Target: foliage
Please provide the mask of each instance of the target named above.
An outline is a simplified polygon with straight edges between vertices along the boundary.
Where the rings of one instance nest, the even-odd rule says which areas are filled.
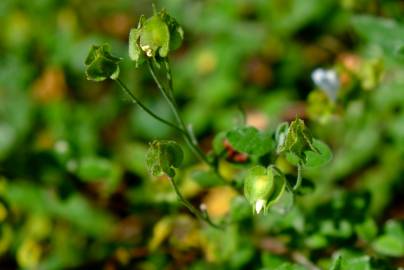
[[[3,0],[0,4],[0,214],[0,269],[387,269],[403,269],[404,243],[403,201],[404,195],[404,102],[403,7],[400,1],[298,0],[248,1],[220,1],[159,0],[153,8],[151,1],[43,1]]]

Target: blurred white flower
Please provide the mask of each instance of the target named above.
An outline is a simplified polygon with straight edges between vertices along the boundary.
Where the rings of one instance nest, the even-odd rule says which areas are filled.
[[[321,68],[317,68],[312,72],[311,77],[316,86],[325,92],[329,98],[333,101],[335,101],[336,100],[337,92],[340,86],[340,83],[339,78],[335,70],[329,69],[329,70]]]
[[[258,199],[256,202],[255,208],[257,214],[259,214],[263,208],[265,204],[265,201],[261,199]]]

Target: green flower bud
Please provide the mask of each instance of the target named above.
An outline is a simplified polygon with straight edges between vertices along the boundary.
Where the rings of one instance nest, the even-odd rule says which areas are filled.
[[[280,172],[272,166],[265,168],[261,166],[257,166],[248,170],[245,180],[244,185],[244,193],[247,199],[253,207],[254,210],[258,215],[263,209],[265,214],[269,206],[275,203],[280,198],[284,191],[286,182],[284,176],[280,174]]]
[[[102,81],[108,78],[114,79],[114,80],[118,78],[120,70],[119,67],[119,63],[123,60],[110,54],[110,50],[109,45],[105,44],[100,46],[93,45],[90,50],[85,62],[86,69],[85,72],[88,80],[98,81]]]
[[[158,13],[155,11],[153,16],[147,19],[142,16],[139,21],[138,26],[130,31],[129,38],[129,56],[138,65],[142,64],[145,59],[158,57],[163,58],[167,57],[169,52],[178,48],[179,48],[182,42],[184,33],[182,29],[176,21],[176,20],[169,15],[163,10]]]

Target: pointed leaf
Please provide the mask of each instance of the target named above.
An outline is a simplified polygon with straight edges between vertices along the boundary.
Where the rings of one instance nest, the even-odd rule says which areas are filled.
[[[323,166],[329,162],[332,158],[332,153],[330,149],[325,143],[320,140],[314,138],[312,144],[316,151],[305,151],[305,161],[304,165],[307,167],[318,167]]]
[[[404,243],[403,238],[398,238],[394,236],[389,234],[386,234],[379,237],[373,242],[372,246],[378,253],[389,256],[396,257],[400,257],[404,256]]]

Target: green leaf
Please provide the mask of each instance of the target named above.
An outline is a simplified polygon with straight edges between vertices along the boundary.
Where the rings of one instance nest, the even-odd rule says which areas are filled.
[[[111,162],[110,160],[94,156],[90,156],[81,158],[78,163],[77,170],[74,170],[77,176],[84,182],[102,182],[103,192],[109,193],[115,191],[121,179],[121,175],[122,171],[120,167],[115,163]]]
[[[266,269],[275,269],[280,266],[284,264],[286,262],[284,258],[281,257],[268,252],[263,252],[261,256],[261,260],[263,265],[265,268]]]
[[[328,241],[326,236],[320,233],[316,233],[312,235],[305,238],[305,245],[311,249],[315,250],[316,249],[321,249],[326,247],[329,245],[329,241]]]
[[[288,133],[289,125],[287,122],[282,122],[284,123],[279,124],[276,130],[275,134],[275,138],[277,146],[277,151],[278,153],[281,152],[282,147],[284,144]]]
[[[295,166],[297,166],[300,162],[301,161],[300,157],[295,154],[296,153],[290,152],[286,152],[285,156],[287,161],[291,164]]]
[[[375,250],[381,254],[394,257],[399,257],[404,256],[404,230],[401,224],[395,220],[390,220],[386,222],[384,230],[386,232],[382,236],[378,237],[372,244],[372,246]]]
[[[101,81],[105,80],[109,78],[114,79],[118,79],[120,70],[119,68],[119,64],[122,60],[121,58],[111,55],[109,45],[105,44],[100,46],[93,45],[90,49],[89,53],[85,61],[85,65],[86,67],[85,71],[87,79],[95,81]]]
[[[334,256],[334,259],[332,264],[329,270],[369,270],[373,269],[371,266],[370,257],[366,255],[362,255],[360,254],[354,253],[348,250],[343,250],[339,252],[338,252],[336,256]]]
[[[355,230],[359,237],[361,239],[367,242],[371,241],[372,240],[376,237],[377,233],[377,226],[375,222],[372,218],[368,217],[363,223],[355,225]]]
[[[174,141],[158,141],[156,140],[151,143],[148,151],[146,155],[146,164],[151,175],[156,176],[160,176],[165,173],[170,177],[175,177],[175,172],[174,168],[178,168],[182,164],[183,158],[183,152],[180,146]]]
[[[400,257],[404,256],[404,242],[402,237],[400,238],[394,236],[389,234],[385,234],[377,238],[372,244],[373,249],[377,252],[381,254],[393,257]]]
[[[140,57],[142,53],[140,48],[138,44],[137,43],[140,36],[140,31],[141,30],[133,28],[135,29],[131,29],[129,35],[129,40],[128,44],[129,48],[129,55],[130,59],[136,62],[139,61]]]
[[[388,220],[385,225],[385,229],[384,227],[386,234],[387,234],[391,235],[397,238],[404,238],[404,229],[402,225],[397,220],[391,219],[393,220]]]
[[[330,149],[325,143],[320,140],[316,139],[313,139],[312,144],[316,151],[305,151],[305,160],[304,165],[307,167],[318,167],[323,166],[329,162],[332,158],[332,153]]]
[[[366,15],[362,15],[353,17],[353,25],[356,30],[371,43],[375,43],[379,45],[384,48],[386,52],[396,52],[403,44],[404,29],[404,25],[397,22],[391,19],[377,17]]]
[[[168,14],[164,11],[161,11],[161,16],[167,25],[169,29],[170,37],[170,50],[174,50],[178,49],[181,45],[184,38],[184,32],[182,28],[175,19]]]
[[[252,155],[262,156],[271,151],[273,147],[273,143],[270,134],[258,131],[255,127],[243,127],[227,132],[227,138],[232,146],[233,146],[235,150]]]
[[[342,256],[339,255],[335,257],[330,268],[328,269],[331,270],[342,270]]]
[[[225,149],[225,147],[224,142],[226,138],[227,132],[221,132],[217,134],[216,135],[213,140],[212,144],[213,150],[216,155],[220,155]]]
[[[78,164],[77,173],[78,177],[82,179],[84,181],[93,181],[102,179],[110,176],[113,170],[113,165],[109,160],[101,158],[95,157],[85,157],[80,160]]]

